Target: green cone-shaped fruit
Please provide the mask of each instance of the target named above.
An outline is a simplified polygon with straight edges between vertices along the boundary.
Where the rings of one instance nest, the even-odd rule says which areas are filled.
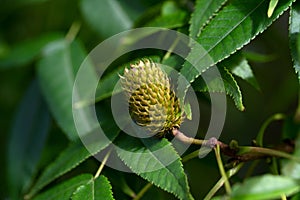
[[[122,87],[129,100],[129,111],[132,118],[138,125],[146,128],[149,134],[161,137],[163,136],[174,128],[178,128],[183,120],[183,117],[179,101],[171,87],[167,74],[159,67],[154,63],[147,59],[145,59],[135,64],[131,65],[130,69],[125,68],[124,74],[121,78]]]

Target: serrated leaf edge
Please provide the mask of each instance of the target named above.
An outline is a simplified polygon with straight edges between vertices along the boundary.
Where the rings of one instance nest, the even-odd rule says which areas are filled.
[[[245,109],[244,104],[243,106],[242,94],[239,86],[237,82],[231,72],[225,67],[223,67],[224,70],[227,74],[229,76],[233,79],[232,80],[236,86],[237,88],[237,90],[239,94],[239,99],[238,99],[233,95],[227,91],[225,87],[224,86],[225,92],[225,94],[229,96],[233,99],[234,103],[236,106],[240,111],[244,111]],[[224,91],[218,90],[208,90],[206,87],[205,89],[198,90],[199,92],[203,92],[220,93],[224,93]],[[240,105],[236,102],[241,102],[241,105]]]
[[[200,37],[198,36],[202,33],[201,32],[208,23],[216,16],[217,16],[218,12],[222,9],[227,2],[229,0],[224,0],[223,2],[214,12],[206,21],[205,23],[201,25],[201,26],[197,32],[196,37]],[[192,23],[192,21],[194,17],[197,7],[197,5],[196,4],[195,9],[194,12],[192,12],[189,22],[189,33],[191,33]],[[210,4],[211,6],[212,1],[209,2],[211,2]],[[191,34],[188,35],[191,37]],[[196,3],[197,4],[198,1],[196,1]]]
[[[163,190],[168,192],[172,194],[176,197],[180,199],[181,199],[178,194],[176,194],[172,191],[168,191],[160,185],[159,185],[148,179],[148,177],[143,177],[142,174],[144,173],[138,172],[133,172],[135,173],[152,184],[162,189]],[[183,165],[181,161],[181,158],[176,151],[172,145],[168,142],[168,146],[170,146],[173,151],[176,155],[177,157],[178,155],[178,159],[172,162],[180,161],[178,162],[180,162],[180,166],[183,170]],[[119,154],[117,150],[118,157],[123,161],[126,166],[128,166],[132,171],[132,168],[129,163],[127,163]],[[187,188],[186,188],[189,192],[190,190],[190,188],[188,184],[187,184]],[[188,183],[188,180],[186,174],[185,177],[185,181]],[[183,172],[185,175],[184,169]],[[190,196],[192,195],[190,194],[189,194]],[[176,178],[175,175],[174,177]],[[181,183],[180,185],[182,186]],[[171,162],[170,164],[172,164]],[[155,171],[157,171],[156,169]],[[173,174],[172,172],[171,174]]]
[[[29,192],[26,196],[32,197],[33,196],[36,194],[43,188],[47,185],[61,176],[66,173],[77,167],[80,164],[93,155],[97,154],[98,153],[109,145],[110,144],[108,144],[103,147],[103,148],[98,150],[92,154],[90,152],[89,155],[85,157],[80,161],[67,170],[64,170],[66,171],[60,173],[55,176],[53,176],[52,180],[48,181],[47,181],[42,185],[36,188],[34,192]],[[70,148],[74,143],[71,142],[67,148],[59,154],[59,156],[55,159],[56,160],[49,165],[48,165],[44,171],[44,172],[49,168],[55,164],[57,160],[61,157],[66,149]],[[41,179],[38,179],[36,183],[39,183],[37,182]],[[42,177],[43,173],[42,173],[40,177]],[[86,151],[88,151],[87,148]]]
[[[273,22],[279,18],[296,0],[293,0],[288,7],[280,12],[276,17],[271,20],[269,25],[268,25],[263,29],[257,32],[254,36],[249,39],[243,44],[239,47],[237,48],[232,52],[226,56],[216,61],[213,61],[213,64],[210,65],[198,73],[194,78],[190,80],[190,83],[194,82],[196,78],[197,78],[211,67],[214,65],[227,58],[242,48],[246,45],[258,35],[265,31],[272,23]],[[249,13],[246,17],[246,18],[256,10],[256,8],[262,4],[262,3],[267,0],[263,0],[258,6],[250,12]],[[187,88],[188,90],[189,84],[184,90],[184,94],[186,94]],[[189,52],[193,52],[194,47],[191,47],[191,51]],[[212,49],[211,47],[207,52],[211,51]],[[190,68],[187,73],[189,73],[191,70],[191,68]],[[235,29],[237,26],[234,27],[234,28]],[[228,34],[225,36],[226,37]],[[190,54],[187,56],[188,57]]]

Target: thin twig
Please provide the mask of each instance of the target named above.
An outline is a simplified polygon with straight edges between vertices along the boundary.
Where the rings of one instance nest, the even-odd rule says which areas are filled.
[[[221,177],[219,180],[209,192],[205,197],[204,200],[210,200],[216,193],[224,184],[225,182],[224,177]],[[235,167],[231,169],[226,172],[228,178],[232,177],[234,175],[240,170],[243,165],[242,163],[240,164]]]
[[[239,156],[244,156],[244,157],[247,161],[261,158],[270,157],[268,156],[275,157],[279,157],[288,159],[293,160],[300,163],[300,158],[294,156],[285,152],[276,150],[274,149],[260,147],[244,146],[243,147],[239,147],[239,152],[241,155]]]
[[[289,153],[293,152],[294,148],[294,144],[292,143],[287,143],[283,145],[280,145],[276,148],[280,149],[278,151],[275,147],[274,149],[260,147],[250,146],[235,146],[233,147],[220,141],[213,137],[207,140],[201,140],[188,137],[181,132],[176,128],[172,129],[172,133],[176,139],[180,140],[184,143],[189,144],[201,145],[210,148],[215,148],[218,144],[220,147],[220,151],[225,155],[238,162],[245,162],[253,160],[262,159],[268,157],[280,157],[290,159],[300,163],[300,159],[290,154]]]
[[[202,152],[204,155],[205,153],[205,155],[211,151],[211,148],[205,148],[207,149],[203,149],[200,153],[200,150],[199,149],[183,157],[182,160],[183,163],[188,161],[196,157],[200,157]]]
[[[283,194],[282,196],[281,194],[281,199],[283,200],[287,200],[287,198],[285,194]]]
[[[105,156],[101,164],[94,177],[94,179],[97,179],[99,176],[107,161],[111,153],[112,149],[110,149]]]
[[[216,138],[212,138],[208,140],[203,140],[197,139],[190,137],[188,137],[177,129],[178,128],[174,128],[172,131],[173,136],[177,139],[187,144],[203,145],[212,148],[216,146],[217,139]]]
[[[81,23],[76,21],[74,22],[73,22],[68,32],[65,37],[66,40],[70,42],[72,42],[76,37],[80,29],[81,25]]]
[[[252,162],[247,171],[244,177],[245,180],[251,176],[254,171],[256,166],[259,164],[260,160],[256,160]]]
[[[179,41],[179,38],[177,37],[171,46],[168,50],[166,54],[164,56],[162,60],[164,60],[168,59],[173,51],[177,45]]]
[[[229,194],[231,193],[231,188],[228,177],[225,171],[222,161],[220,153],[220,147],[218,144],[215,149],[214,148],[215,152],[215,153],[219,169],[220,172],[222,177],[223,177],[225,186],[226,193]]]
[[[134,200],[140,200],[138,199],[142,198],[143,195],[152,187],[152,183],[147,183],[140,191],[133,199]]]

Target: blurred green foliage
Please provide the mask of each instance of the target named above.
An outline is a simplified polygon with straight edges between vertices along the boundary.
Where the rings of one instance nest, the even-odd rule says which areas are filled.
[[[82,60],[77,55],[83,56],[105,39],[117,33],[134,27],[155,26],[170,28],[184,32],[189,32],[188,22],[195,2],[187,0],[173,1],[145,0],[134,1],[126,0],[77,0],[73,1],[61,0],[2,0],[0,10],[0,128],[1,132],[0,145],[0,175],[5,181],[0,181],[0,199],[6,198],[17,199],[28,192],[45,168],[69,145],[71,136],[65,133],[71,130],[62,128],[61,124],[65,124],[64,117],[65,112],[61,110],[59,115],[51,113],[50,119],[48,111],[56,105],[57,101],[49,102],[50,97],[41,93],[40,88],[52,80],[37,80],[37,77],[46,77],[49,71],[42,76],[39,63],[44,59],[43,48],[55,41],[76,38],[75,46],[79,44],[75,54],[77,65],[69,67],[75,70]],[[265,131],[264,143],[269,144],[280,143],[282,134],[286,136],[291,136],[288,131],[293,132],[293,138],[297,134],[298,126],[293,119],[298,103],[299,84],[294,70],[289,46],[288,21],[287,11],[263,33],[242,49],[242,54],[248,61],[256,80],[254,85],[258,84],[260,90],[256,89],[250,84],[237,75],[236,80],[243,96],[244,113],[237,110],[232,100],[228,99],[227,116],[224,128],[220,140],[227,142],[234,138],[241,144],[249,145],[256,136],[265,120],[270,116],[276,113],[285,113],[289,120],[272,123]],[[191,192],[196,199],[202,199],[218,179],[219,175],[218,169],[213,154],[201,159],[195,159],[183,165],[188,178]],[[136,175],[121,173],[108,168],[103,172],[111,183],[115,199],[130,199],[131,188],[136,194],[147,182]],[[89,158],[78,167],[45,188],[48,189],[81,173],[94,173],[97,169],[98,162],[93,158]],[[199,101],[201,112],[200,130],[198,134],[199,138],[205,133],[210,118],[210,107],[204,95],[199,94]],[[176,197],[153,186],[142,198],[151,200],[155,195],[162,199],[171,199]],[[262,163],[255,174],[259,174],[268,171],[268,165]],[[236,180],[243,178],[245,171],[241,171]],[[77,35],[72,35],[74,27],[79,29]],[[191,152],[197,148],[191,147],[188,152]],[[108,105],[102,98],[101,104]],[[62,56],[63,51],[54,56]],[[49,67],[58,63],[49,63]],[[120,179],[124,180],[124,184],[120,184]],[[17,182],[21,185],[10,185]],[[288,163],[285,165],[293,165],[296,163]],[[118,177],[114,177],[116,173],[120,173]],[[62,116],[63,120],[56,120]],[[19,137],[19,133],[26,138]],[[10,161],[17,158],[17,162]],[[19,166],[10,166],[14,163]],[[295,184],[291,183],[291,189]],[[21,148],[14,149],[17,146]]]

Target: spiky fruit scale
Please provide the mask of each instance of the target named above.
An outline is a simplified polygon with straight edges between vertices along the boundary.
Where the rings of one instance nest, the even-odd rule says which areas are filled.
[[[121,75],[121,83],[129,102],[129,111],[132,118],[135,122],[138,125],[146,128],[151,135],[163,136],[175,127],[178,128],[182,122],[183,118],[182,110],[180,108],[180,103],[171,87],[170,81],[167,75],[159,66],[148,59],[144,59],[135,64],[131,64],[130,69],[125,68],[123,77]]]

